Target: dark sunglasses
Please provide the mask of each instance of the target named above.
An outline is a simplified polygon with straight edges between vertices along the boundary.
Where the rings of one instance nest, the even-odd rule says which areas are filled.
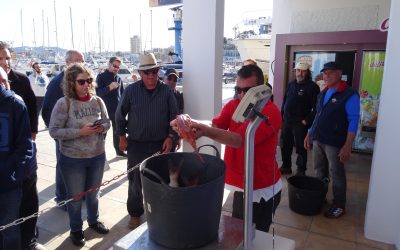
[[[113,68],[118,69],[120,68],[120,66],[113,64],[112,63]]]
[[[247,87],[241,88],[237,86],[236,85],[234,89],[237,94],[241,94],[243,91],[244,95],[248,90],[252,88],[253,87]]]
[[[177,82],[177,77],[175,76],[169,76],[168,75],[167,80]]]
[[[93,78],[89,78],[87,79],[77,79],[76,82],[80,85],[82,86],[83,85],[87,82],[89,84],[91,84],[93,82]]]
[[[159,70],[158,68],[155,69],[143,70],[143,73],[146,75],[153,74],[157,74]]]

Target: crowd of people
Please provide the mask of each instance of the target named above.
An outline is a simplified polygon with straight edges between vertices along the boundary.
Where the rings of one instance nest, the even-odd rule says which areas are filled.
[[[123,61],[118,57],[110,57],[106,71],[96,76],[84,63],[84,56],[80,51],[68,50],[65,57],[67,68],[50,81],[41,71],[40,64],[36,63],[32,65],[34,72],[29,78],[13,69],[10,48],[6,42],[0,42],[0,160],[6,164],[0,166],[0,225],[4,225],[19,218],[31,215],[38,211],[39,205],[37,187],[37,150],[35,142],[38,129],[38,114],[40,113],[56,146],[55,202],[59,203],[69,199],[73,199],[61,208],[69,214],[70,240],[74,245],[83,246],[85,242],[81,209],[85,201],[89,228],[100,234],[110,233],[108,227],[100,220],[98,190],[82,197],[77,195],[90,188],[101,185],[106,164],[105,140],[108,129],[112,128],[113,146],[118,157],[127,157],[127,170],[132,168],[156,152],[167,153],[180,149],[181,141],[176,131],[176,115],[184,113],[184,102],[182,93],[176,90],[176,84],[180,76],[176,70],[170,69],[165,72],[163,80],[159,78],[160,65],[152,53],[141,55],[138,70],[141,79],[124,88],[122,79],[117,75]],[[326,86],[323,90],[311,79],[310,64],[298,61],[294,70],[295,79],[287,84],[281,109],[270,99],[260,113],[269,118],[269,122],[261,124],[255,136],[254,163],[253,221],[258,230],[268,232],[273,216],[280,202],[282,186],[281,174],[292,174],[292,152],[294,146],[297,154],[297,175],[306,175],[307,151],[312,149],[312,160],[317,178],[324,179],[331,177],[334,197],[332,204],[324,215],[329,218],[338,218],[345,214],[346,196],[346,179],[344,163],[349,159],[359,117],[359,95],[341,79],[342,69],[337,62],[327,62],[321,71]],[[195,139],[205,136],[226,145],[224,159],[227,167],[225,181],[226,187],[234,192],[231,216],[244,219],[244,136],[250,121],[238,123],[232,119],[232,115],[249,89],[256,86],[266,84],[262,70],[257,66],[255,61],[247,60],[237,74],[234,98],[224,105],[219,114],[210,121],[192,120],[191,128],[194,132]],[[37,240],[37,217],[18,225],[0,231],[0,249],[46,249]],[[127,211],[130,217],[128,227],[133,230],[141,224],[144,211],[140,170],[135,169],[128,174]],[[275,153],[279,144],[282,156],[282,166],[278,166]]]

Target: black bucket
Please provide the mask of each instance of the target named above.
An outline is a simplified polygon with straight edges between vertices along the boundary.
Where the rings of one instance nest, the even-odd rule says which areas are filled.
[[[187,249],[200,247],[210,242],[218,237],[218,231],[222,206],[225,172],[226,167],[224,161],[220,159],[218,151],[216,156],[205,154],[201,154],[204,160],[204,163],[200,161],[197,155],[193,153],[172,153],[159,155],[148,158],[141,165],[141,177],[142,181],[144,202],[149,234],[150,238],[157,243],[168,248],[179,249]],[[187,187],[179,187],[175,188],[168,185],[169,181],[169,171],[168,169],[169,161],[179,162],[183,159],[180,175],[189,179],[195,175],[200,176],[198,185]]]
[[[314,215],[319,214],[321,210],[324,203],[327,190],[327,185],[328,184],[317,178],[308,176],[293,176],[288,179],[289,205],[290,209],[297,213],[305,215]]]

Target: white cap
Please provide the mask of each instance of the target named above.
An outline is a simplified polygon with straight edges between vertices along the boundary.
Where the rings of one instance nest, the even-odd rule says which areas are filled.
[[[306,62],[298,62],[295,67],[295,69],[306,70],[310,69],[311,65]]]

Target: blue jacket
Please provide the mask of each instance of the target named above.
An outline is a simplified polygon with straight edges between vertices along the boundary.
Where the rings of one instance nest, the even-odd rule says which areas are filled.
[[[64,76],[64,71],[52,79],[47,87],[47,90],[44,98],[42,110],[42,117],[45,123],[46,127],[49,127],[50,119],[52,111],[55,105],[58,100],[59,99],[64,96],[61,83],[62,83]]]
[[[32,156],[32,146],[31,133],[28,112],[24,102],[20,98],[15,95],[13,91],[5,89],[5,87],[0,84],[0,163],[0,192],[14,189],[21,186],[27,163]]]
[[[117,108],[119,102],[124,89],[123,88],[123,82],[120,77],[107,70],[103,71],[105,72],[99,74],[97,77],[96,81],[97,85],[96,91],[96,95],[102,98],[105,103],[107,110],[108,116],[109,114],[110,119],[114,120],[115,116],[115,112]],[[119,87],[110,91],[109,87],[108,86],[114,81],[119,83]]]

